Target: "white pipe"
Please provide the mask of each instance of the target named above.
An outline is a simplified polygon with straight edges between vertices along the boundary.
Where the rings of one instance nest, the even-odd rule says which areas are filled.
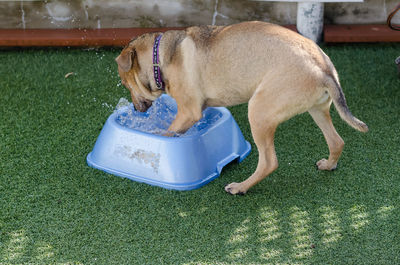
[[[322,38],[324,13],[324,3],[320,2],[299,2],[297,12],[297,29],[299,33],[317,43],[321,41]]]

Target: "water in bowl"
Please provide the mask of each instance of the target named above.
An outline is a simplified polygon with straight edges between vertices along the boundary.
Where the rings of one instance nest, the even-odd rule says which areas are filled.
[[[166,134],[170,125],[175,118],[177,111],[177,106],[175,100],[168,96],[161,96],[153,102],[152,106],[145,112],[136,111],[133,106],[127,99],[121,98],[118,103],[115,110],[117,117],[116,119],[119,124],[125,127],[148,133],[160,135]],[[175,136],[181,137],[194,135],[205,129],[215,123],[218,119],[222,117],[221,113],[207,108],[203,113],[203,117],[197,122],[185,133]]]

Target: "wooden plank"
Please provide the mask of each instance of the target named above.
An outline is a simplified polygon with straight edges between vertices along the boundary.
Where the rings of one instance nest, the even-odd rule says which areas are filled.
[[[185,28],[119,28],[117,29],[29,29],[25,30],[19,29],[0,29],[0,46],[7,47],[55,47],[59,46],[84,47],[90,47],[111,46],[122,47],[126,45],[132,38],[148,32],[164,32],[168,30],[179,29]],[[400,31],[395,31],[384,25],[325,25],[324,32],[324,41],[328,43],[363,42],[400,42]],[[296,25],[287,25],[286,27],[296,31]]]
[[[400,42],[400,31],[396,31],[391,29],[386,25],[325,25],[324,30],[324,41],[328,43],[336,43],[359,42]]]
[[[148,32],[164,32],[173,29],[184,29],[182,28],[120,28],[118,29],[29,29],[25,30],[15,29],[0,29],[0,46],[7,47],[33,47],[64,46],[81,46],[85,47],[100,46],[126,46],[132,38]]]
[[[168,30],[180,30],[185,28],[181,27],[171,28],[127,28],[105,29],[28,29],[24,30],[20,29],[0,29],[0,46],[7,47],[57,47],[61,46],[80,47],[90,47],[111,46],[122,47],[128,44],[131,39],[142,34],[150,32],[164,32]],[[284,26],[295,31],[297,27],[293,25]]]

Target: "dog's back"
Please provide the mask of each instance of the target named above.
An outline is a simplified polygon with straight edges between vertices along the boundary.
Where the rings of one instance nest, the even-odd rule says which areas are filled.
[[[321,78],[325,75],[335,75],[335,70],[330,60],[315,43],[290,30],[277,25],[263,22],[245,22],[229,26],[213,26],[191,27],[186,30],[186,36],[193,42],[196,60],[189,60],[191,65],[185,66],[191,68],[202,77],[202,83],[206,91],[214,91],[215,95],[210,95],[209,105],[234,105],[248,101],[262,80],[270,78],[272,83],[279,79],[302,79],[307,76],[320,76]],[[223,102],[227,94],[219,88],[226,87],[231,91],[229,99]]]

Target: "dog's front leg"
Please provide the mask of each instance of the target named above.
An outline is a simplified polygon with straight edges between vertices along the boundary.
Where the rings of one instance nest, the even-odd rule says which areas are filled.
[[[196,111],[185,109],[179,109],[179,106],[178,108],[178,112],[175,119],[171,124],[168,130],[167,136],[172,136],[175,134],[180,134],[184,133],[190,128],[199,120],[202,118],[202,114],[201,109],[200,109]]]

